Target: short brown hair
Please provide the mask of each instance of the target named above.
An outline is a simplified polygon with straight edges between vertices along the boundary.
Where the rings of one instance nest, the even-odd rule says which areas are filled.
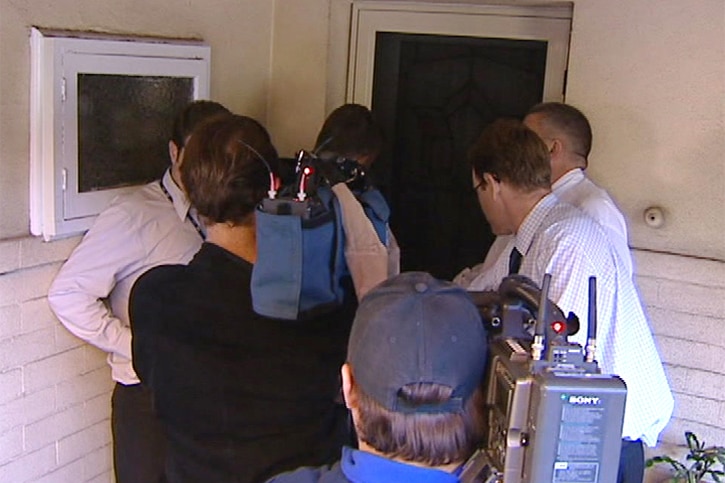
[[[572,151],[582,157],[586,160],[591,150],[592,142],[592,132],[590,124],[585,115],[578,109],[573,106],[557,102],[548,102],[538,104],[532,107],[526,115],[538,114],[542,116],[544,124],[552,131],[566,137],[570,144]]]
[[[478,177],[483,178],[483,173],[488,173],[497,179],[504,180],[514,186],[527,192],[540,188],[550,188],[551,182],[551,170],[549,153],[543,141],[520,121],[513,119],[499,119],[487,126],[480,135],[468,152],[468,158],[474,172]]]
[[[186,190],[190,201],[196,208],[199,214],[206,222],[242,224],[247,223],[257,204],[263,199],[270,187],[270,171],[275,169],[277,162],[277,153],[265,128],[257,121],[249,117],[236,115],[221,115],[208,120],[197,127],[193,132],[185,149],[184,157],[180,167],[182,182]]]
[[[372,113],[367,107],[357,104],[344,104],[333,111],[326,119],[317,137],[315,150],[321,152],[329,152],[337,155],[354,159],[359,156],[369,155],[373,158],[377,157],[382,149],[384,137],[381,126],[377,122]]]
[[[484,427],[484,412],[481,388],[476,389],[464,406],[462,411],[451,413],[420,413],[408,414],[396,412],[387,409],[365,393],[359,386],[355,385],[352,388],[357,401],[358,416],[355,428],[359,439],[390,458],[401,458],[408,461],[418,462],[430,466],[437,466],[467,460],[482,438]],[[417,383],[404,386],[401,390],[405,398],[417,404],[434,404],[451,399],[451,387],[431,383]]]
[[[217,102],[206,100],[199,100],[188,103],[175,117],[172,125],[171,140],[178,149],[184,148],[187,139],[196,126],[205,120],[211,117],[222,114],[230,114],[229,110],[225,107]]]

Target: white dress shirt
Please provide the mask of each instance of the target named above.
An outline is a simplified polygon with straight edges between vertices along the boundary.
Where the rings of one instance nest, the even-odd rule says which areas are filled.
[[[582,169],[576,168],[569,171],[552,184],[552,192],[562,201],[570,204],[582,210],[601,225],[620,258],[627,273],[632,277],[633,273],[633,264],[628,242],[627,225],[623,215],[607,192],[595,184],[587,177]],[[489,249],[483,263],[462,271],[454,281],[459,282],[464,282],[475,278],[494,264],[502,256],[508,257],[510,250],[507,246],[513,236],[507,235],[497,237]]]
[[[73,334],[108,353],[108,360],[114,380],[126,385],[139,383],[131,363],[131,334],[128,311],[129,294],[134,282],[143,273],[156,265],[187,263],[200,248],[203,239],[188,216],[190,205],[185,195],[173,181],[168,170],[162,179],[166,194],[157,180],[129,194],[119,196],[102,212],[63,266],[50,287],[48,298],[51,307],[64,326]]]
[[[580,209],[590,216],[601,225],[624,265],[631,278],[632,272],[632,259],[628,243],[627,226],[623,215],[607,192],[589,179],[582,169],[576,168],[566,173],[553,183],[552,190],[561,201],[568,203]]]
[[[546,272],[552,275],[549,297],[566,313],[572,311],[580,317],[582,328],[571,340],[585,345],[588,307],[588,278],[595,275],[597,282],[597,347],[596,358],[603,372],[620,376],[627,385],[627,397],[622,438],[641,439],[650,446],[655,446],[659,434],[668,422],[673,411],[674,401],[648,323],[632,280],[600,225],[569,204],[561,203],[554,194],[548,194],[531,210],[506,248],[505,255],[498,258],[491,268],[462,284],[470,290],[495,290],[508,272],[508,255],[514,246],[522,253],[523,257],[519,271],[540,285]]]

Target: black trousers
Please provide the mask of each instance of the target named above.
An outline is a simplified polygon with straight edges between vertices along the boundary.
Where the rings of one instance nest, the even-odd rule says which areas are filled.
[[[140,384],[126,386],[117,382],[112,395],[112,428],[115,477],[117,483],[160,483],[165,482],[164,472],[166,448],[166,440],[160,423],[154,414],[150,389]]]
[[[622,440],[620,456],[620,461],[618,473],[617,483],[642,483],[644,475],[644,451],[643,444],[641,440],[632,441],[628,440]]]

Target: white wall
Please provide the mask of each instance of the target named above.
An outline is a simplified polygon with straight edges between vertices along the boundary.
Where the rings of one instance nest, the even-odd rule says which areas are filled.
[[[310,145],[326,113],[344,101],[347,44],[329,41],[346,30],[348,0],[0,0],[0,482],[64,482],[111,481],[108,419],[110,379],[101,353],[70,336],[54,319],[45,300],[47,285],[79,239],[45,243],[28,236],[28,33],[30,25],[170,36],[200,36],[212,44],[212,97],[237,111],[266,122],[282,155]],[[665,441],[679,442],[684,429],[693,429],[710,443],[725,444],[725,330],[725,225],[724,204],[725,1],[716,0],[576,0],[567,99],[582,108],[593,121],[596,137],[591,169],[592,175],[612,192],[627,213],[635,246],[648,249],[636,251],[637,279],[676,397],[675,417],[663,434]],[[641,223],[641,211],[650,204],[663,204],[669,221],[662,230],[651,230]],[[658,254],[656,250],[695,255],[689,256]]]
[[[582,0],[575,2],[567,95],[567,101],[582,108],[592,121],[595,137],[590,169],[592,176],[608,187],[625,212],[631,233],[631,245],[638,248],[691,255],[725,261],[725,3],[721,0],[611,0],[604,2]],[[643,211],[654,204],[665,210],[665,225],[659,229],[648,228],[643,222]]]

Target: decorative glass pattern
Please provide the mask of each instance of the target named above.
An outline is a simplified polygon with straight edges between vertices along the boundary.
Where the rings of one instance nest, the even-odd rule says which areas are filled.
[[[471,170],[466,157],[466,151],[487,124],[500,117],[522,117],[529,108],[542,99],[547,47],[546,41],[533,41],[391,33],[377,33],[373,97],[373,111],[382,119],[392,151],[383,155],[373,170],[391,204],[391,224],[402,249],[401,268],[405,270],[426,270],[439,277],[450,278],[464,267],[481,262],[494,237],[479,207],[472,185]]]
[[[143,184],[159,177],[169,165],[168,144],[173,117],[194,97],[194,78],[179,77],[112,75],[79,73],[78,78],[78,180],[79,192],[85,192]]]

